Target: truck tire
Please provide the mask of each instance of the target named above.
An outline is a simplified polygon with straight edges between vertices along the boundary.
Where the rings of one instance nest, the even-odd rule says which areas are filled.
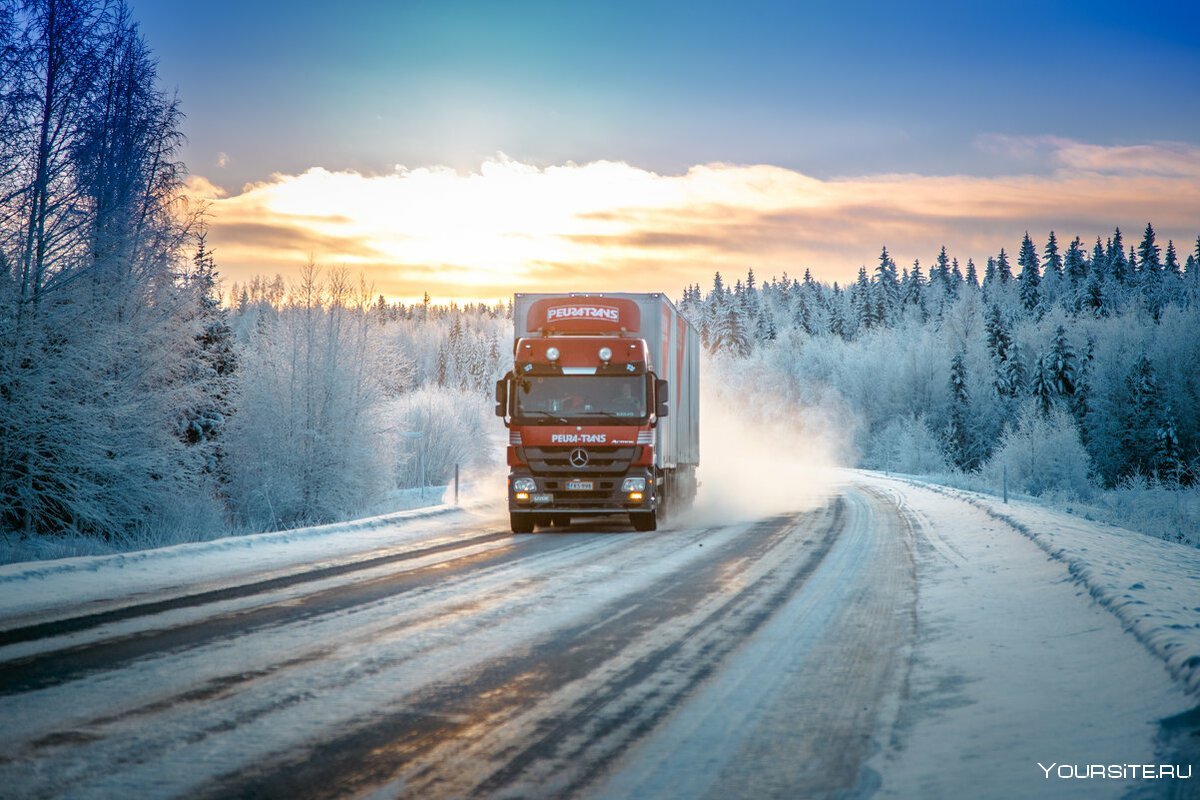
[[[657,527],[657,520],[655,512],[651,511],[649,512],[630,512],[630,522],[635,530],[641,532],[654,531]]]
[[[514,534],[523,533],[529,533],[533,532],[535,525],[533,514],[510,512],[510,528]]]

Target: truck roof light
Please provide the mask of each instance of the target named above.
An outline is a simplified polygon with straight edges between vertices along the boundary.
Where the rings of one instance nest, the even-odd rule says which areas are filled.
[[[613,355],[611,348],[606,346],[599,349],[599,357],[602,361],[607,362],[611,360]]]
[[[560,357],[560,352],[558,348],[553,346],[547,348],[546,352],[546,356],[549,361],[555,361]]]

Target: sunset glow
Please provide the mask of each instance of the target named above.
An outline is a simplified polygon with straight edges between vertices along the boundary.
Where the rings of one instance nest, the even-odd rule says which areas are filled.
[[[1188,250],[1200,212],[1200,148],[1174,142],[1108,148],[1062,139],[988,137],[976,143],[1015,170],[998,176],[883,174],[819,180],[790,169],[767,165],[704,164],[677,175],[663,175],[622,163],[602,161],[541,167],[499,156],[468,172],[444,168],[398,169],[382,176],[314,168],[297,175],[276,175],[229,196],[201,177],[192,178],[193,193],[210,201],[210,244],[217,252],[227,284],[256,274],[292,276],[308,258],[361,272],[378,292],[399,300],[417,298],[427,291],[436,299],[502,299],[516,290],[679,290],[690,282],[708,283],[714,271],[799,276],[807,267],[817,279],[846,282],[886,244],[901,263],[928,262],[943,244],[964,264],[971,257],[980,265],[1003,246],[1011,251],[1026,229],[1042,238],[1053,228],[1062,242],[1080,234],[1087,245],[1116,226],[1135,232],[1152,220],[1161,235]],[[1016,171],[1033,161],[1043,166],[1041,174]]]

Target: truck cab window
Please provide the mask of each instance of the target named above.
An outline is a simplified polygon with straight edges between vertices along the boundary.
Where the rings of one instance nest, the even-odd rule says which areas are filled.
[[[593,417],[643,419],[647,416],[647,396],[645,379],[641,376],[589,376],[533,376],[521,380],[521,391],[517,393],[515,413],[517,417],[543,418],[550,416],[569,419]]]

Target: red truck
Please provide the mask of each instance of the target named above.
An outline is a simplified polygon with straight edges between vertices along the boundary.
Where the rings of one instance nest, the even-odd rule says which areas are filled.
[[[575,293],[514,295],[514,366],[496,385],[496,411],[510,431],[507,459],[509,468],[508,499],[512,532],[529,533],[538,525],[566,526],[574,518],[626,513],[636,531],[654,531],[666,507],[679,508],[691,503],[697,488],[699,401],[699,345],[697,331],[662,293]]]

